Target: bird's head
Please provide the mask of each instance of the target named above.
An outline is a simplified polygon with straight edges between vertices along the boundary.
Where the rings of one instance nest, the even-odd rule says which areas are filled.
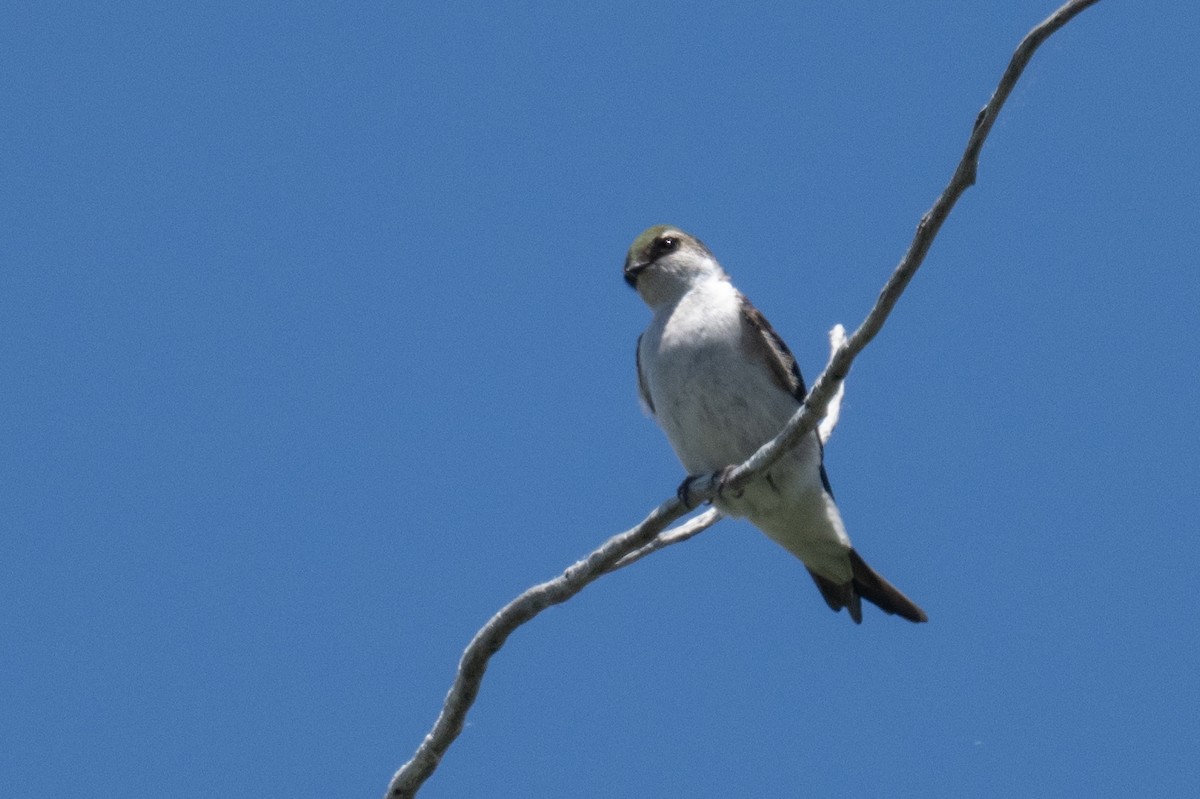
[[[671,226],[659,225],[647,229],[635,239],[628,253],[624,266],[624,278],[652,308],[678,299],[699,281],[712,278],[725,279],[725,274],[711,252],[699,239]]]

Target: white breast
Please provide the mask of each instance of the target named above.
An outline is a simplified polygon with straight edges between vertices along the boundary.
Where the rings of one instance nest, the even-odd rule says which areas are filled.
[[[744,459],[781,429],[799,403],[775,383],[766,364],[748,361],[743,341],[743,324],[740,296],[727,280],[712,279],[697,284],[673,306],[660,308],[642,339],[639,357],[658,421],[688,473],[709,472]]]

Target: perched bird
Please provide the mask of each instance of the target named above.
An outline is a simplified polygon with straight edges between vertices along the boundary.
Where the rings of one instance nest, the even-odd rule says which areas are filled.
[[[687,472],[693,476],[714,472],[740,462],[777,434],[799,407],[807,391],[793,355],[764,317],[733,285],[709,249],[698,239],[674,227],[654,226],[635,238],[624,264],[624,277],[653,311],[651,323],[637,341],[638,392],[645,408],[661,427]],[[850,544],[824,468],[822,443],[815,431],[807,435],[766,473],[738,492],[722,492],[713,503],[727,515],[744,517],[805,563],[827,604],[836,612],[845,606],[856,623],[862,623],[861,598],[915,623],[928,620],[921,609],[867,565]],[[680,493],[686,499],[686,479]]]

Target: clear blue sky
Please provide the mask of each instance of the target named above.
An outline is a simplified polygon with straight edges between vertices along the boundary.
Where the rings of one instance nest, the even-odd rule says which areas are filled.
[[[548,578],[668,497],[683,475],[660,431],[637,409],[632,347],[649,314],[620,278],[625,249],[643,227],[667,221],[701,236],[790,344],[810,380],[824,364],[829,326],[858,324],[957,160],[972,123],[1020,38],[1056,0],[1011,2],[663,4],[8,3],[0,24],[0,796],[376,797],[433,723],[464,644],[489,615],[527,586]],[[863,556],[928,610],[930,624],[916,627],[868,608],[860,628],[826,608],[800,563],[747,525],[729,522],[607,578],[518,631],[494,660],[467,727],[422,796],[1193,796],[1200,792],[1200,419],[1199,4],[1103,1],[1043,47],[993,132],[978,175],[883,333],[858,361],[826,463],[850,531]]]

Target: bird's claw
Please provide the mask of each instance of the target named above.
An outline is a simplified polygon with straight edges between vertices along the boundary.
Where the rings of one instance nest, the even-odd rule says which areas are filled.
[[[692,474],[687,476],[678,488],[676,494],[678,499],[688,510],[692,510],[696,505],[692,500],[691,493],[693,483],[699,480],[711,478],[709,474]],[[726,489],[727,480],[735,467],[727,466],[710,475],[716,486],[714,496],[718,498],[722,497]],[[734,495],[740,497],[742,492],[739,491]]]
[[[705,476],[702,474],[693,475],[689,474],[681,483],[676,492],[677,497],[683,506],[690,511],[695,507],[691,499],[691,484],[695,481]]]
[[[726,490],[728,481],[735,467],[731,465],[721,468],[716,474],[716,491],[715,496],[719,498],[723,497]],[[733,493],[735,498],[740,498],[744,492],[738,491]]]

